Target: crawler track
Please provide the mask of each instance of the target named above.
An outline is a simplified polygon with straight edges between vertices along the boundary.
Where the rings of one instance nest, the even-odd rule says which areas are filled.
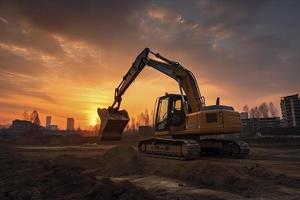
[[[173,139],[155,138],[146,140],[140,141],[138,146],[139,152],[140,152],[148,156],[155,157],[174,159],[183,160],[189,160],[198,159],[202,155],[206,156],[211,155],[217,155],[225,157],[236,158],[243,158],[247,156],[250,151],[247,143],[240,140],[231,140],[209,139],[203,140],[179,139]]]

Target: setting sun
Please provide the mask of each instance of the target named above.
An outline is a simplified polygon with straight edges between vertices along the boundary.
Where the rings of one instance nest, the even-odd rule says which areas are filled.
[[[88,116],[89,125],[94,126],[98,124],[99,124],[100,120],[99,122],[99,117],[96,111],[95,110],[88,113],[90,113]]]

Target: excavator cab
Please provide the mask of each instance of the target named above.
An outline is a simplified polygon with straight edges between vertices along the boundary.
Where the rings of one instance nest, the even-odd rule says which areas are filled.
[[[179,126],[184,123],[185,119],[185,115],[182,104],[182,99],[181,95],[173,94],[165,94],[167,95],[158,98],[156,102],[155,123],[155,131],[158,132],[169,131],[172,125],[173,126]]]

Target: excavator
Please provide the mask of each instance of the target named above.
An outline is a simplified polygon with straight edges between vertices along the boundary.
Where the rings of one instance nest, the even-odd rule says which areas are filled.
[[[168,59],[157,53],[152,52],[149,48],[145,48],[136,58],[131,67],[125,75],[121,82],[115,90],[114,100],[111,106],[97,110],[101,123],[99,133],[101,140],[120,140],[124,129],[129,121],[129,116],[127,110],[120,110],[122,96],[128,88],[145,67],[148,66],[153,68],[173,79],[177,82],[180,94],[170,94],[166,93],[164,96],[158,97],[155,103],[154,120],[153,124],[155,133],[155,137],[139,141],[138,148],[140,153],[151,156],[188,160],[189,159],[196,159],[203,155],[219,155],[227,157],[242,158],[248,155],[250,150],[247,143],[234,136],[239,135],[241,128],[240,117],[239,113],[235,111],[233,107],[220,104],[219,98],[217,98],[216,105],[205,106],[205,99],[201,94],[195,77],[192,72],[187,69],[177,62]]]

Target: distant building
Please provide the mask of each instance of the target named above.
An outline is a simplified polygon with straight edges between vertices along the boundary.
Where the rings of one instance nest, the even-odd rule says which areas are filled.
[[[74,118],[67,118],[67,126],[66,130],[70,131],[74,131],[75,130],[74,127],[75,122],[74,124]]]
[[[58,125],[51,125],[47,126],[47,130],[48,129],[52,131],[58,131],[59,130]]]
[[[240,114],[240,118],[243,119],[248,119],[248,112],[241,112]]]
[[[288,127],[296,127],[300,126],[300,99],[298,94],[293,95],[287,96],[281,98],[281,105],[282,117],[284,121],[284,125]]]
[[[40,126],[33,123],[31,121],[21,120],[15,119],[17,120],[13,120],[12,125],[10,126],[8,130],[9,134],[13,137],[13,136],[20,135],[24,133],[29,133],[33,134],[37,133],[37,131],[41,128]]]
[[[51,124],[51,116],[46,116],[46,128],[49,128]]]
[[[31,121],[23,120],[19,120],[17,119],[12,121],[12,125],[9,127],[12,129],[17,129],[15,130],[19,129],[22,130],[31,129],[34,125]]]
[[[241,119],[242,128],[243,127],[248,127],[254,130],[254,129],[257,130],[259,129],[268,127],[269,128],[279,128],[281,123],[280,118],[278,117],[270,117],[266,118],[253,118]]]

